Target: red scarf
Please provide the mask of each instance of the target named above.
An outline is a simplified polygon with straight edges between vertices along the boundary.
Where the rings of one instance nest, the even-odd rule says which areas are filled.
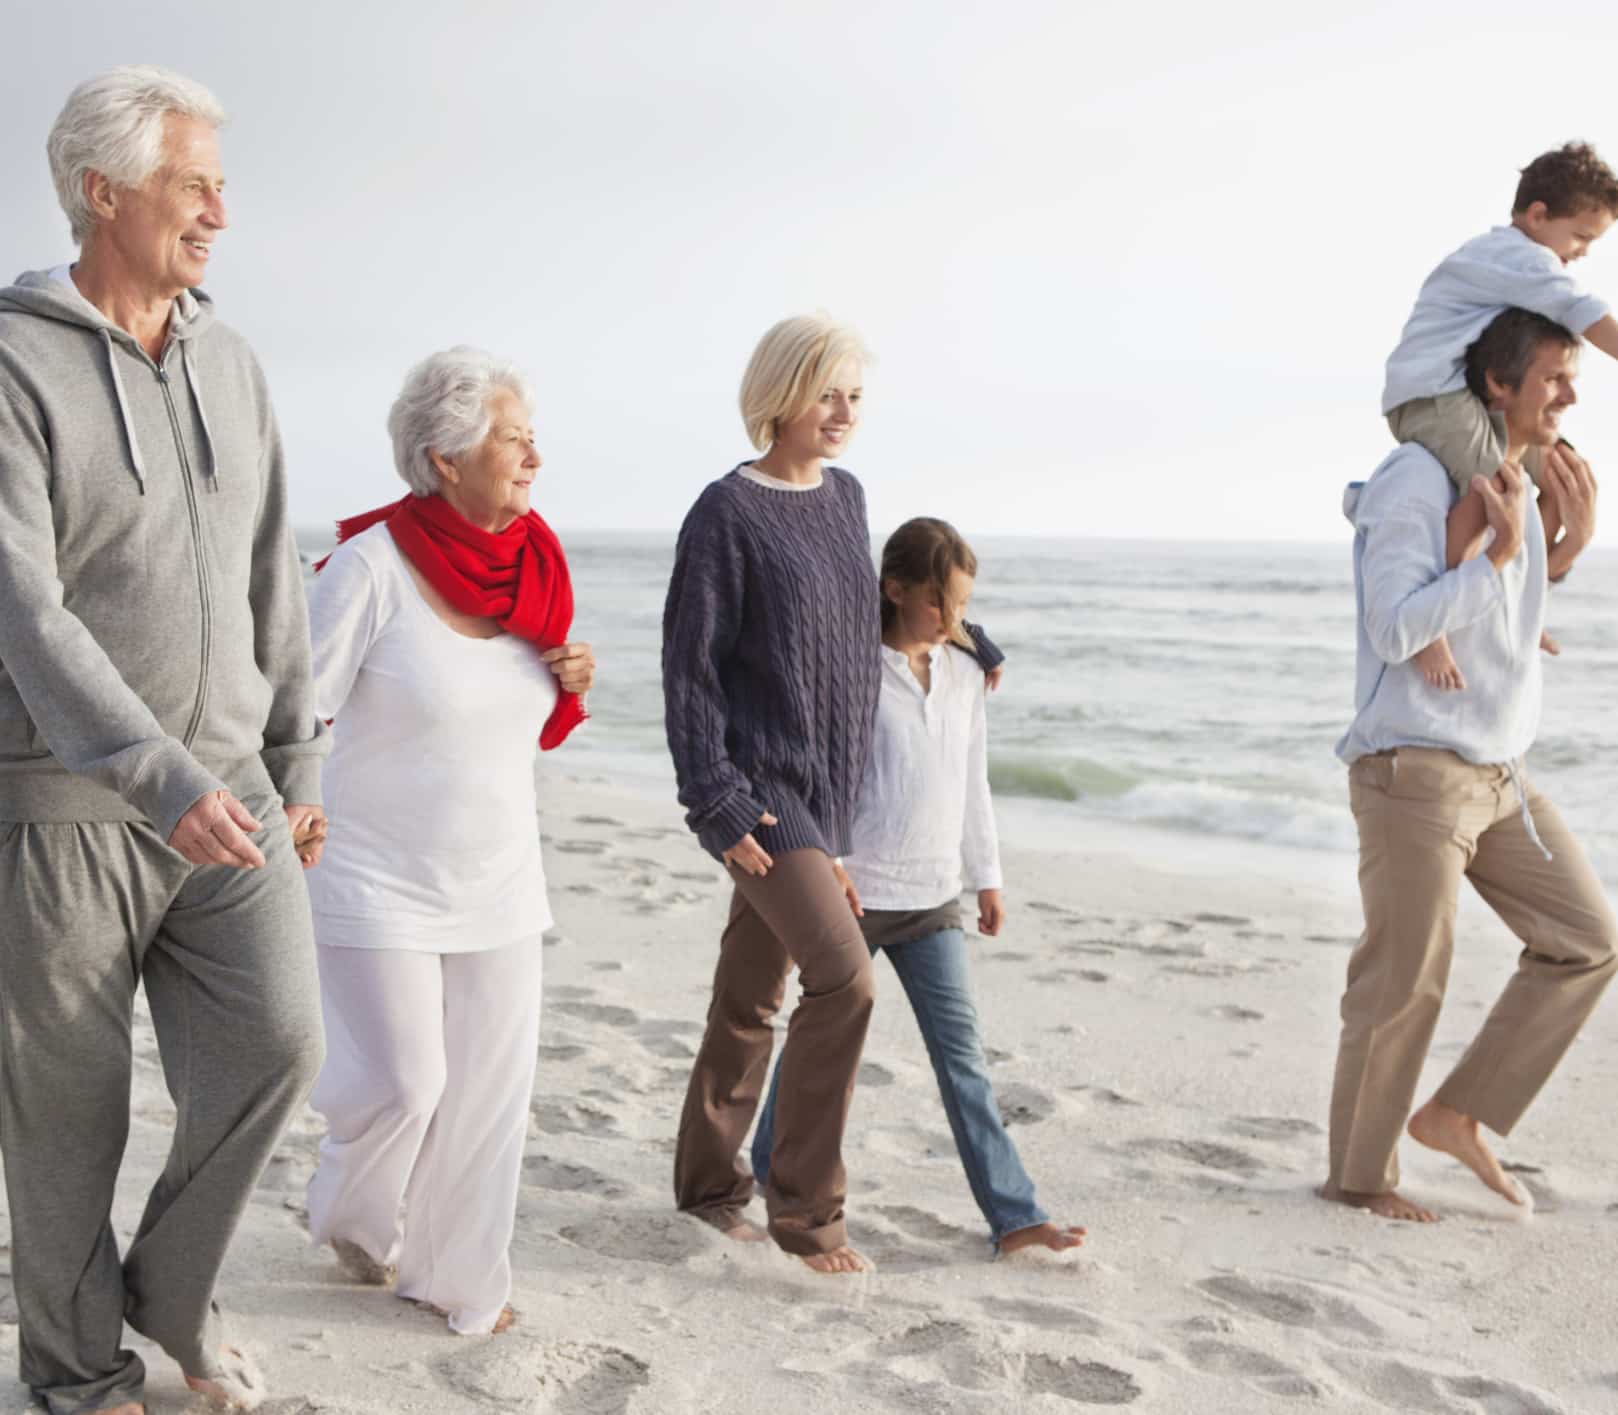
[[[409,493],[399,501],[337,522],[338,544],[384,520],[399,550],[456,611],[495,619],[505,630],[531,642],[542,652],[563,645],[573,620],[574,602],[568,566],[556,535],[534,510],[495,534],[472,525],[437,494],[419,497]],[[556,748],[587,715],[578,694],[563,690],[538,739],[541,751]]]

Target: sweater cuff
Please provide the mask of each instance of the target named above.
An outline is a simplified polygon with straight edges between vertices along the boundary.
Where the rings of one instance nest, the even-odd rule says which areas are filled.
[[[162,840],[167,843],[180,820],[196,802],[209,793],[227,789],[224,783],[200,764],[178,740],[169,738],[159,747],[148,766],[127,794],[130,802],[150,820]]]
[[[742,838],[757,828],[764,810],[746,791],[736,790],[708,811],[699,823],[691,822],[701,845],[717,858],[739,843]]]

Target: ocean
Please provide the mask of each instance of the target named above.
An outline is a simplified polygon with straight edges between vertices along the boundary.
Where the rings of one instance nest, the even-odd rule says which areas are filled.
[[[1174,832],[1352,855],[1356,842],[1343,767],[1332,751],[1353,713],[1354,606],[1348,528],[1340,543],[1260,544],[974,538],[981,568],[969,613],[1008,654],[1007,679],[990,701],[991,779],[998,798],[1037,797],[1052,811]],[[673,783],[662,731],[659,673],[660,618],[673,552],[673,534],[591,533],[566,536],[578,604],[575,634],[594,643],[599,665],[590,726],[566,748],[574,770]],[[1564,653],[1546,661],[1546,712],[1528,768],[1579,834],[1604,880],[1618,884],[1618,726],[1610,699],[1618,680],[1618,550],[1592,550],[1553,594],[1550,626]],[[299,535],[311,555],[330,548],[330,535]]]

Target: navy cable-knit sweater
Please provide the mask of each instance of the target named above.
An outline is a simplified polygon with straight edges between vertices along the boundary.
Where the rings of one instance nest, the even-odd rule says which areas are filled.
[[[850,473],[826,466],[819,488],[787,491],[760,485],[734,471],[707,486],[682,524],[664,613],[662,662],[667,736],[688,824],[716,858],[750,832],[772,855],[803,847],[844,854],[873,735],[880,677],[880,610],[863,491]],[[774,828],[757,824],[766,810],[780,821]]]

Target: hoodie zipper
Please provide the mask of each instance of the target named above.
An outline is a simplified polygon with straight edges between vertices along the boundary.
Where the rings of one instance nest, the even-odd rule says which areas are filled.
[[[196,557],[197,579],[201,611],[201,663],[196,700],[182,743],[190,750],[200,727],[207,700],[211,657],[211,629],[212,613],[205,547],[192,471],[186,449],[167,371],[161,363],[154,367],[162,390],[181,467]],[[163,354],[165,361],[169,351],[165,347]]]

